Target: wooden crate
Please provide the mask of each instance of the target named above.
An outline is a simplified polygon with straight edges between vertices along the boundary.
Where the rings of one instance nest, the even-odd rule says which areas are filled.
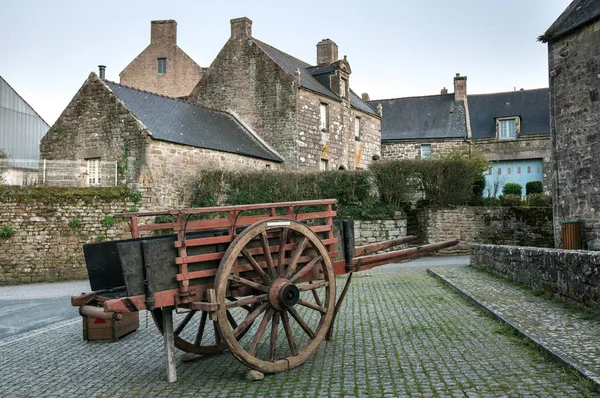
[[[126,313],[121,320],[105,320],[93,317],[83,317],[83,339],[88,341],[95,340],[105,340],[116,341],[121,337],[135,330],[139,327],[139,312],[133,312],[131,313]]]

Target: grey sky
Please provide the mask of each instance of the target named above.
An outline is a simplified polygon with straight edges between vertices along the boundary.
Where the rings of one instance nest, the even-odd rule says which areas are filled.
[[[458,72],[468,77],[468,93],[483,93],[547,87],[547,46],[535,41],[569,4],[570,0],[405,0],[300,2],[296,1],[155,1],[20,0],[16,1],[0,0],[0,75],[50,124],[54,123],[91,71],[97,71],[97,64],[107,64],[107,79],[118,82],[120,71],[150,43],[150,20],[175,19],[178,24],[178,45],[201,66],[209,66],[230,35],[229,19],[245,16],[253,20],[253,36],[309,63],[315,63],[317,41],[329,37],[338,44],[340,57],[346,54],[352,68],[351,85],[357,93],[368,92],[372,99],[438,94],[444,85],[452,92],[452,77]]]

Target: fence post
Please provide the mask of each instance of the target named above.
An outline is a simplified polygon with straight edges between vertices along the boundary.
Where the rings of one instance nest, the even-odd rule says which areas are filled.
[[[117,177],[117,171],[118,173],[117,166],[117,161],[115,161],[115,168],[114,166],[115,174],[115,179],[114,177],[115,182],[115,186],[117,186],[118,182]]]
[[[46,179],[46,159],[44,159],[43,162],[43,185],[45,185]]]

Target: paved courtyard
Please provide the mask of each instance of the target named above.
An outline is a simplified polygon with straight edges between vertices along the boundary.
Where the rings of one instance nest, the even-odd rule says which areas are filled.
[[[322,343],[316,354],[299,367],[288,372],[266,376],[263,381],[251,382],[245,380],[246,368],[227,353],[188,362],[177,361],[178,381],[174,385],[166,382],[162,352],[162,338],[149,318],[146,328],[146,312],[140,314],[140,329],[115,343],[82,341],[81,321],[68,320],[59,322],[49,328],[0,340],[0,396],[11,397],[258,397],[296,396],[301,397],[393,397],[414,396],[437,397],[577,397],[595,394],[573,372],[561,367],[530,345],[525,344],[500,322],[490,317],[425,271],[429,261],[420,260],[356,274],[344,307],[339,315],[333,340]],[[68,306],[70,301],[66,297],[62,305]],[[4,299],[0,291],[0,307]],[[346,279],[338,278],[339,285]]]

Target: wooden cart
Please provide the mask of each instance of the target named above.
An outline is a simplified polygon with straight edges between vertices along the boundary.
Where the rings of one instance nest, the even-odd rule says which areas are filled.
[[[310,201],[170,210],[162,212],[143,212],[114,215],[128,221],[132,239],[83,245],[92,291],[72,297],[72,305],[79,306],[81,315],[116,320],[128,313],[149,309],[164,340],[168,381],[176,381],[174,347],[189,353],[205,355],[219,353],[227,349],[239,360],[250,368],[266,373],[276,373],[299,366],[313,353],[324,338],[331,338],[334,321],[349,286],[353,272],[421,256],[457,244],[456,240],[378,254],[373,253],[415,239],[408,237],[355,248],[352,221],[334,221],[336,200]],[[336,302],[335,275],[350,274]]]

